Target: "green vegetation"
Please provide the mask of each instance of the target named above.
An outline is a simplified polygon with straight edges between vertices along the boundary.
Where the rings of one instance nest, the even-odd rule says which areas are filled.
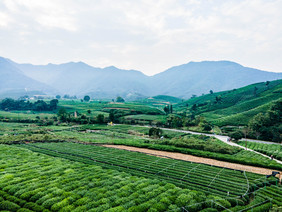
[[[282,88],[282,80],[265,83],[259,83],[242,88],[217,93],[210,90],[210,94],[192,98],[186,101],[168,96],[158,96],[134,102],[124,102],[122,98],[110,101],[96,101],[86,97],[80,100],[65,95],[63,100],[58,95],[55,100],[42,100],[34,101],[3,99],[0,104],[0,175],[0,211],[7,211],[152,211],[201,211],[265,211],[281,209],[281,187],[276,185],[277,178],[264,176],[184,161],[146,155],[140,153],[101,147],[100,144],[116,144],[182,153],[202,157],[278,170],[282,170],[281,164],[253,152],[231,146],[211,136],[196,135],[168,130],[164,127],[220,134],[227,134],[234,138],[255,138],[281,142],[282,102],[281,96]],[[238,141],[239,144],[267,155],[282,160],[281,145]]]
[[[33,103],[28,101],[22,100],[16,100],[9,98],[5,98],[7,99],[2,100],[0,104],[0,109],[7,111],[12,110],[25,110],[44,111],[52,111],[56,109],[57,109],[58,100],[56,99],[51,100],[49,103],[49,104],[42,100],[37,100],[37,101]]]
[[[244,141],[240,141],[237,143],[245,147],[247,143],[247,148],[249,148],[267,155],[269,156],[273,155],[273,157],[277,159],[282,161],[282,145],[278,144],[267,144],[254,142]]]
[[[282,97],[281,100],[278,100],[272,103],[270,109],[265,113],[260,113],[255,116],[250,120],[249,125],[249,129],[251,130],[250,134],[251,133],[255,135],[257,139],[261,139],[274,141],[278,142],[282,140]]]
[[[176,111],[181,112],[185,111],[188,113],[193,113],[196,115],[200,114],[206,118],[208,122],[210,122],[215,125],[221,126],[228,125],[247,125],[249,121],[252,117],[258,113],[263,112],[269,108],[271,102],[277,100],[281,98],[282,84],[282,80],[278,80],[267,83],[259,83],[236,89],[228,91],[214,93],[201,96],[189,99],[189,100],[179,104],[175,109]]]
[[[163,211],[167,209],[177,209],[185,204],[204,201],[207,197],[201,192],[193,191],[186,189],[181,189],[172,184],[138,177],[134,177],[129,174],[108,169],[106,170],[94,165],[53,158],[39,154],[20,148],[2,145],[0,145],[1,158],[0,173],[0,210],[17,211],[21,208],[32,211],[119,211],[146,211],[149,209],[152,211]],[[189,196],[189,200],[183,197]]]
[[[229,191],[229,196],[241,196],[251,191],[253,187],[257,186],[261,183],[266,181],[266,178],[256,174],[251,173],[247,173],[244,175],[239,171],[237,171],[200,164],[192,163],[184,161],[162,158],[146,155],[142,153],[133,152],[98,146],[77,144],[73,143],[38,143],[34,144],[30,144],[20,145],[31,150],[58,157],[66,158],[71,160],[78,161],[90,164],[95,164],[103,167],[125,171],[126,171],[135,175],[158,179],[173,183],[181,187],[198,190],[207,193],[225,197]]]
[[[144,127],[125,125],[117,125],[113,126],[101,125],[82,125],[73,127],[67,126],[48,126],[39,128],[26,125],[28,129],[15,130],[10,133],[2,133],[6,135],[0,137],[0,143],[11,144],[15,143],[36,142],[59,142],[63,141],[95,143],[104,143],[115,144],[139,147],[174,152],[178,152],[203,157],[211,158],[230,162],[282,170],[282,165],[255,153],[234,147],[228,145],[214,138],[201,135],[194,135],[166,130],[162,130],[162,134],[163,138],[159,139],[158,136],[149,136],[150,128]]]
[[[152,96],[151,100],[155,100],[154,99],[158,101],[162,101],[168,103],[178,103],[182,101],[181,99],[176,97],[164,95],[158,95],[153,97]]]

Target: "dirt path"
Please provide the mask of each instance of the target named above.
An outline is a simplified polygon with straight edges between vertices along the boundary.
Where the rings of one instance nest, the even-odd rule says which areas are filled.
[[[256,167],[245,165],[221,161],[213,159],[194,156],[180,153],[162,151],[143,148],[134,147],[121,145],[103,145],[101,146],[107,147],[120,149],[134,151],[143,153],[148,154],[153,154],[158,156],[161,157],[161,156],[168,157],[176,159],[179,159],[192,162],[201,163],[217,166],[229,168],[239,170],[243,170],[249,172],[260,174],[267,175],[271,174],[274,170],[270,169]],[[281,181],[281,176],[280,179]]]

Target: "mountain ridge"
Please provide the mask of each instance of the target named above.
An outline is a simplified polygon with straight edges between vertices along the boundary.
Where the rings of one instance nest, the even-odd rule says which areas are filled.
[[[282,78],[282,73],[270,72],[242,66],[235,62],[225,60],[219,61],[208,61],[196,62],[192,61],[182,65],[174,66],[162,72],[152,76],[148,76],[137,70],[128,70],[120,69],[114,66],[110,66],[102,68],[94,67],[83,62],[70,62],[61,64],[33,65],[28,63],[20,64],[9,59],[0,57],[0,59],[8,61],[15,68],[19,70],[19,74],[23,74],[29,78],[53,88],[45,91],[49,94],[65,94],[82,96],[87,94],[95,98],[114,98],[117,96],[138,95],[144,96],[167,95],[183,98],[189,98],[193,95],[200,95],[203,93],[207,93],[211,90],[220,91],[237,88],[258,82],[275,80]]]

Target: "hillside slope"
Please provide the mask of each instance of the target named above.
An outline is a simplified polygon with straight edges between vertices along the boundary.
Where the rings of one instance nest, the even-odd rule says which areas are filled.
[[[33,94],[39,94],[50,93],[55,92],[54,89],[47,85],[31,78],[27,76],[19,69],[12,63],[8,60],[4,58],[0,57],[0,97],[2,98],[7,97],[24,95]]]
[[[120,95],[124,97],[131,94],[131,95],[138,94],[149,95],[150,91],[147,85],[147,79],[148,77],[141,72],[133,70],[123,70],[112,66],[104,68],[96,68],[88,65],[82,62],[72,62],[58,65],[53,64],[49,64],[45,66],[34,66],[30,64],[17,64],[18,67],[27,75],[42,82],[46,83],[59,90],[61,94],[66,94],[82,96],[86,94],[96,98],[114,98]]]
[[[20,71],[28,77],[57,89],[57,94],[64,94],[75,95],[82,97],[87,94],[93,98],[100,99],[102,98],[111,99],[121,96],[129,100],[134,100],[134,99],[160,95],[173,96],[186,99],[190,98],[193,94],[197,96],[208,93],[211,89],[215,92],[242,87],[250,84],[264,81],[282,79],[282,73],[273,73],[245,67],[236,63],[228,61],[215,61],[193,62],[173,67],[163,72],[150,77],[145,75],[141,71],[119,69],[113,66],[102,68],[93,67],[82,62],[72,62],[61,64],[36,65],[28,64],[19,64],[9,60],[9,64]],[[8,87],[14,85],[14,83],[10,83]]]
[[[190,99],[184,102],[177,105],[177,111],[180,112],[187,111],[191,112],[193,105],[196,110],[194,110],[196,114],[200,114],[205,117],[209,121],[214,124],[221,126],[226,125],[242,125],[247,124],[250,119],[255,115],[260,112],[265,112],[269,108],[270,104],[274,101],[282,98],[282,80],[258,83],[250,85],[237,89],[221,92],[206,95]]]
[[[190,98],[193,94],[197,95],[206,94],[211,90],[215,92],[237,88],[245,86],[250,84],[270,80],[268,81],[282,79],[282,73],[274,73],[246,67],[236,63],[228,61],[204,61],[202,62],[192,62],[182,65],[173,67],[152,77],[153,89],[154,94],[161,94],[174,96],[184,98]]]

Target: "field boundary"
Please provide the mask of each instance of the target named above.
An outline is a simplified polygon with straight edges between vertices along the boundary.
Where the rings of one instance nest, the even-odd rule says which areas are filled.
[[[280,173],[280,171],[264,168],[252,166],[221,161],[213,159],[200,157],[181,153],[168,152],[166,151],[155,150],[143,148],[120,145],[103,144],[102,146],[112,148],[121,149],[125,150],[138,152],[156,156],[160,157],[164,157],[172,159],[182,160],[191,162],[200,163],[213,166],[222,168],[226,168],[238,171],[244,171],[265,175],[269,175],[273,172],[271,171],[276,171]],[[281,178],[280,176],[280,180],[281,182]]]

